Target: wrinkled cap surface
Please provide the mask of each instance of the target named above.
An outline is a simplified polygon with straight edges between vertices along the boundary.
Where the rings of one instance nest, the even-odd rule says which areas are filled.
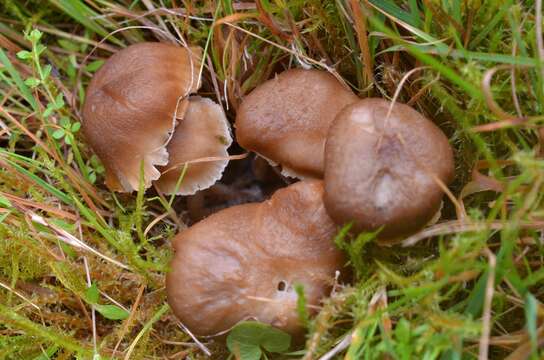
[[[418,230],[430,220],[439,208],[443,193],[435,178],[447,185],[452,180],[454,172],[453,154],[447,138],[435,124],[407,105],[397,103],[393,108],[390,117],[385,119],[391,103],[385,100],[369,98],[361,100],[347,107],[338,115],[329,132],[325,150],[325,191],[324,202],[331,217],[340,225],[353,221],[357,231],[374,230],[384,226],[380,235],[387,238],[405,235]]]
[[[196,96],[191,96],[188,101],[187,109],[183,118],[179,122],[170,141],[167,146],[169,157],[168,165],[161,169],[162,175],[156,182],[157,187],[162,191],[169,194],[175,193],[179,195],[190,195],[213,185],[221,176],[228,162],[228,154],[227,149],[232,143],[229,124],[221,106],[209,99]],[[186,162],[188,165],[179,187],[176,192],[176,185],[181,176]]]
[[[321,178],[323,173],[323,152],[327,131],[335,116],[341,109],[357,100],[356,95],[346,88],[332,75],[326,71],[312,70],[292,69],[283,72],[259,86],[243,99],[237,114],[235,126],[237,140],[241,146],[257,153],[271,162],[282,166],[284,174],[289,176]]]
[[[156,179],[161,175],[154,165],[166,165],[168,161],[168,154],[165,147],[175,126],[175,116],[182,117],[185,106],[183,99],[190,93],[198,90],[199,82],[197,78],[200,55],[199,50],[195,48],[186,49],[175,45],[162,43],[139,43],[128,47],[118,52],[109,58],[93,77],[87,91],[83,112],[83,121],[82,128],[88,143],[103,163],[106,170],[106,183],[111,190],[129,192],[138,189],[141,164],[143,160],[146,188],[151,185],[151,181]]]
[[[171,272],[167,274],[166,285],[169,304],[178,318],[192,331],[199,335],[212,335],[228,329],[241,320],[253,318],[295,334],[302,330],[296,310],[297,296],[293,286],[298,283],[302,284],[309,304],[318,305],[332,285],[336,269],[340,271],[344,260],[332,241],[336,232],[336,227],[325,211],[322,200],[323,187],[321,181],[311,180],[297,183],[276,192],[269,201],[235,206],[218,212],[177,235],[174,240],[175,256],[171,263]]]

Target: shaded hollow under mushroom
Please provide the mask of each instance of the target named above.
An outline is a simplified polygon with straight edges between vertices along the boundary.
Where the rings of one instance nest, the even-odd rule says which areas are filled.
[[[402,236],[416,231],[429,222],[440,207],[443,191],[440,182],[445,186],[450,183],[454,175],[453,153],[447,138],[435,124],[407,105],[395,103],[389,116],[387,115],[392,103],[382,99],[369,98],[361,100],[347,107],[339,114],[330,128],[325,149],[325,191],[324,202],[330,216],[339,224],[353,222],[356,231],[366,231],[375,230],[383,226],[380,236],[387,239]]]
[[[341,270],[344,259],[333,243],[336,227],[325,211],[322,200],[323,186],[321,181],[311,180],[297,183],[277,191],[268,201],[236,206],[218,212],[178,234],[174,240],[175,256],[171,263],[171,271],[167,274],[166,285],[169,304],[178,318],[197,335],[212,335],[228,329],[240,321],[249,318],[254,318],[294,334],[300,333],[302,329],[296,310],[297,295],[294,289],[294,284],[303,284],[309,305],[318,305],[320,299],[326,295],[332,284],[336,270]]]
[[[260,85],[244,98],[238,110],[235,124],[237,141],[243,147],[257,153],[275,165],[281,165],[283,174],[288,176],[321,178],[323,174],[323,154],[326,135],[329,127],[339,111],[359,98],[328,72],[316,70],[291,69],[282,73]]]
[[[228,154],[227,149],[232,143],[229,124],[220,105],[209,99],[197,96],[189,97],[189,102],[184,117],[179,122],[170,141],[167,146],[169,157],[168,165],[161,169],[162,175],[156,182],[156,186],[163,192],[170,194],[175,193],[179,195],[190,195],[213,185],[221,176],[228,162]],[[176,192],[176,186],[187,162],[187,169]]]
[[[186,105],[185,97],[199,88],[198,72],[200,57],[200,50],[196,48],[183,48],[172,44],[158,43],[139,43],[128,47],[118,52],[109,58],[94,76],[87,90],[83,113],[82,128],[87,141],[104,165],[106,172],[106,184],[111,190],[128,192],[138,189],[140,174],[140,168],[143,161],[145,188],[149,187],[152,181],[159,178],[160,173],[154,166],[168,164],[168,154],[165,147],[168,142],[176,124],[176,117],[182,118]]]

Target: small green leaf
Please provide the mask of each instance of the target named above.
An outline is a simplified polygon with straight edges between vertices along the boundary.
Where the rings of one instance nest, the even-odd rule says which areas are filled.
[[[26,85],[32,88],[33,88],[39,85],[41,81],[34,77],[29,77],[31,78],[27,78],[24,82]]]
[[[46,79],[49,77],[52,70],[52,66],[49,64],[48,64],[44,66],[43,71],[43,78]]]
[[[33,42],[38,42],[42,36],[42,32],[36,29],[33,29],[28,36],[28,39]]]
[[[78,132],[81,127],[81,123],[79,122],[75,122],[77,123],[72,124],[71,129],[72,132],[74,133]]]
[[[86,70],[90,72],[94,72],[96,71],[103,65],[104,61],[102,60],[96,60],[94,61],[93,61],[86,66],[85,69]]]
[[[233,349],[230,351],[234,354],[237,359],[244,360],[257,360],[261,359],[262,351],[259,346],[249,344],[245,344],[236,342],[233,346]]]
[[[97,287],[96,283],[93,282],[90,287],[89,287],[85,290],[84,297],[85,301],[91,304],[97,304],[99,300],[99,291]]]
[[[239,354],[242,360],[259,359],[261,355],[261,347],[270,352],[284,352],[288,350],[291,342],[291,336],[284,332],[269,325],[254,321],[246,321],[238,324],[232,329],[227,338],[227,346],[232,353],[237,355]]]
[[[79,49],[78,45],[71,41],[63,39],[59,39],[58,42],[59,45],[63,48],[70,51],[77,52],[79,51]]]
[[[52,114],[55,109],[54,106],[56,106],[52,103],[49,103],[45,111],[43,113],[43,117],[47,118],[48,117]]]
[[[26,60],[27,59],[31,59],[32,57],[32,53],[28,51],[24,50],[17,52],[17,57],[20,59]]]
[[[291,342],[291,336],[283,331],[270,327],[267,334],[264,337],[261,344],[264,349],[269,352],[279,353],[287,351],[289,349]]]
[[[129,313],[123,309],[116,305],[103,305],[95,304],[94,306],[96,310],[106,318],[112,320],[122,320],[126,319],[129,315]]]
[[[77,74],[77,70],[72,64],[68,64],[68,65],[65,70],[69,78],[71,79],[75,78],[76,74]]]
[[[65,143],[69,145],[71,145],[73,142],[74,138],[72,134],[67,133],[64,139]]]
[[[402,343],[408,343],[410,339],[410,325],[408,321],[404,318],[402,318],[397,324],[395,328],[395,334],[398,341]]]
[[[61,93],[60,93],[56,96],[55,101],[56,110],[57,109],[59,109],[63,107],[65,103],[64,100],[63,94]]]
[[[65,134],[65,130],[63,129],[58,129],[54,131],[52,135],[53,138],[59,140],[57,139],[61,139]]]
[[[64,116],[62,117],[61,117],[59,121],[59,125],[66,129],[70,127],[70,119],[68,117]]]

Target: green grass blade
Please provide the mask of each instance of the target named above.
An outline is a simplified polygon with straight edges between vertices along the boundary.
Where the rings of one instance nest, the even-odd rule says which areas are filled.
[[[12,166],[18,171],[31,179],[38,185],[45,190],[65,203],[65,204],[72,205],[74,204],[72,199],[64,193],[54,187],[36,175],[27,170],[16,163],[8,159],[4,160]]]
[[[38,106],[36,101],[27,85],[23,81],[19,73],[12,64],[4,51],[0,47],[0,61],[10,75],[11,79],[14,81],[22,95],[25,99],[32,107],[34,111],[38,111]]]
[[[417,13],[409,13],[403,10],[399,7],[393,2],[389,0],[368,0],[372,5],[380,9],[391,16],[400,20],[412,26],[417,27],[421,23],[421,19],[417,15]]]

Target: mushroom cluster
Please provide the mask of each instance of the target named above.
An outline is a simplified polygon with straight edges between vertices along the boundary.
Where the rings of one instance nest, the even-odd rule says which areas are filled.
[[[175,252],[166,281],[168,300],[175,315],[197,335],[220,334],[244,319],[256,319],[297,335],[303,330],[298,318],[296,285],[302,285],[308,304],[314,309],[333,286],[335,277],[344,265],[343,255],[334,245],[333,238],[339,227],[351,222],[353,231],[379,231],[379,237],[389,241],[413,233],[427,224],[439,209],[444,192],[452,179],[454,167],[452,151],[447,138],[435,124],[409,106],[375,98],[361,99],[330,73],[316,70],[291,69],[279,74],[256,88],[242,100],[235,119],[236,139],[239,145],[254,152],[274,166],[279,166],[283,175],[303,180],[276,191],[267,201],[239,205],[221,210],[180,232],[173,240]],[[156,43],[145,43],[128,47],[110,58],[91,81],[84,109],[84,132],[91,146],[105,164],[107,185],[113,190],[132,191],[138,188],[143,170],[145,188],[153,183],[162,192],[187,195],[212,185],[219,179],[228,161],[227,149],[231,144],[229,123],[220,105],[208,99],[190,95],[198,90],[201,81],[197,76],[201,55],[199,49]]]

